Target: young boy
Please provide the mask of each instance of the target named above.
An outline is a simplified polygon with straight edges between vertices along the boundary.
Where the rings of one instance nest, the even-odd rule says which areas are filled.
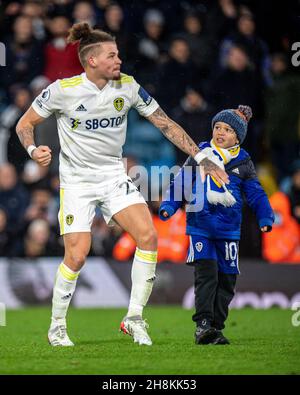
[[[230,182],[227,189],[225,185],[220,185],[210,175],[205,178],[203,187],[200,193],[203,201],[198,209],[187,210],[187,227],[186,232],[190,237],[190,248],[187,263],[194,265],[195,293],[195,313],[192,318],[196,325],[195,340],[196,344],[229,344],[228,339],[222,334],[228,314],[228,307],[233,297],[238,271],[238,250],[242,217],[243,196],[245,196],[247,203],[255,212],[261,232],[271,232],[274,219],[274,215],[266,195],[257,178],[254,166],[248,153],[240,147],[246,137],[248,123],[252,115],[251,107],[239,105],[238,109],[232,109],[224,110],[216,114],[212,121],[213,134],[211,142],[200,143],[199,147],[214,161],[224,167],[229,176]],[[183,192],[190,188],[197,197],[197,166],[193,159],[189,157],[172,183],[166,194],[167,198],[162,203],[160,207],[160,218],[165,221],[172,216],[178,208],[184,205],[186,201],[183,197]],[[186,177],[187,173],[192,174],[192,178]],[[178,190],[180,190],[180,199],[178,199]]]

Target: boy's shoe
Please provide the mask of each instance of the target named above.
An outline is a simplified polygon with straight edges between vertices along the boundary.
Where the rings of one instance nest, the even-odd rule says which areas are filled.
[[[51,346],[74,346],[74,344],[69,338],[67,333],[66,324],[62,323],[53,323],[53,321],[48,332],[48,341]]]
[[[229,340],[224,336],[221,330],[217,330],[216,332],[216,336],[211,342],[211,344],[220,345],[225,345],[230,344]]]
[[[201,323],[196,327],[195,336],[195,343],[198,344],[208,344],[212,342],[215,338],[216,336],[217,330],[211,326],[210,322],[205,319],[203,319]]]
[[[147,332],[148,327],[149,329],[149,325],[147,322],[143,320],[141,316],[133,316],[131,317],[125,317],[121,323],[120,326],[120,331],[133,337],[134,342],[139,344],[140,345],[146,345],[151,346],[152,344],[151,338],[149,336]]]

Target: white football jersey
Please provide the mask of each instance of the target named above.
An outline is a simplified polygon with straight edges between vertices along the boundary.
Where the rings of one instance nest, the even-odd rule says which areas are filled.
[[[110,81],[101,90],[83,74],[56,81],[48,86],[32,103],[33,109],[41,116],[46,118],[55,113],[57,121],[60,144],[60,178],[62,186],[80,183],[96,182],[102,174],[123,168],[122,155],[122,148],[125,142],[127,125],[127,113],[132,106],[143,116],[150,116],[160,105],[130,76],[122,74],[120,80]]]

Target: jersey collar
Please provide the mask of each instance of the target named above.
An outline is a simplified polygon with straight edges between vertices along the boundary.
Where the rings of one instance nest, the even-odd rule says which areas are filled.
[[[95,84],[91,81],[87,77],[85,72],[84,72],[80,75],[82,75],[83,79],[87,85],[88,85],[94,89],[99,93],[103,92],[110,84],[110,81],[101,89],[98,88],[96,84]]]

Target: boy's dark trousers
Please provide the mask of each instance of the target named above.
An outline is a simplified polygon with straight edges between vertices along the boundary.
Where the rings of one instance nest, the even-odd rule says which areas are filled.
[[[219,330],[224,329],[225,325],[224,324],[228,315],[228,307],[234,295],[234,290],[236,282],[237,276],[236,274],[226,274],[219,271],[217,261],[216,260],[205,260],[199,260],[194,262],[195,266],[194,272],[195,286],[195,309],[196,311],[192,318],[196,322],[197,326],[202,326],[202,321],[205,320],[209,322],[211,326]]]

